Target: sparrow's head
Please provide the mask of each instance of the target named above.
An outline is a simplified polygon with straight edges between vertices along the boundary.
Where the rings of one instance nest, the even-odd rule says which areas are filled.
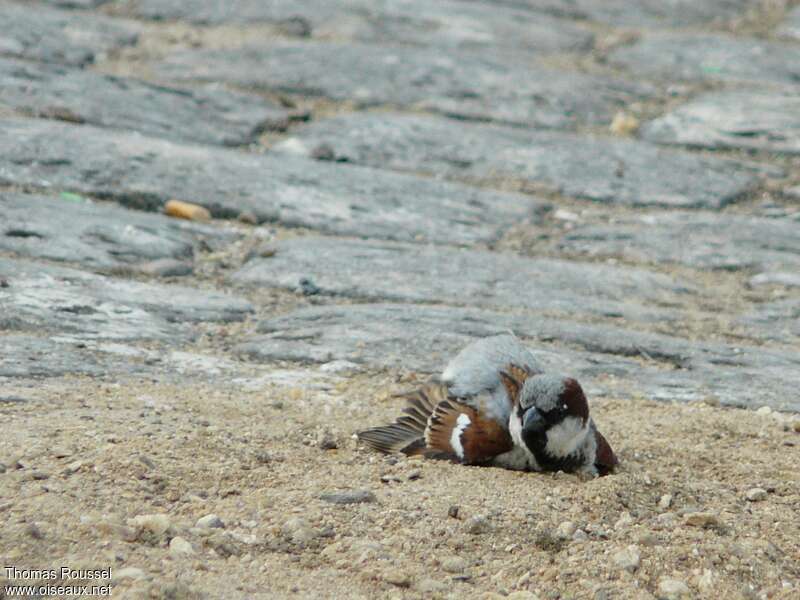
[[[512,398],[516,400],[511,419],[516,421],[511,428],[544,469],[571,471],[579,467],[585,460],[581,452],[592,429],[587,400],[580,385],[575,379],[553,374],[541,374],[528,376],[523,381],[505,372],[503,378]]]

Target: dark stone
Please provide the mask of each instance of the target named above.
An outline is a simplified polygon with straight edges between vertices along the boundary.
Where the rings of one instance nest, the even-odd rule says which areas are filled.
[[[0,59],[0,102],[34,116],[136,131],[173,140],[233,146],[252,143],[263,130],[284,130],[288,125],[293,113],[257,96],[229,92],[217,87],[184,89],[152,84],[132,79],[119,78],[57,65],[47,65],[12,59]]]
[[[245,210],[252,212],[260,222],[276,222],[288,227],[307,227],[337,234],[442,243],[466,244],[495,241],[510,225],[528,220],[540,202],[525,195],[495,192],[433,180],[357,167],[349,167],[292,157],[249,154],[215,147],[178,145],[137,135],[47,121],[13,119],[0,121],[0,183],[31,187],[65,189],[111,199],[132,207],[159,210],[168,199],[177,198],[207,207],[216,217],[235,218]]]
[[[697,148],[754,150],[792,154],[800,154],[800,97],[796,93],[735,91],[708,94],[700,97],[643,126],[640,132],[643,138],[657,143],[683,145]]]
[[[747,268],[800,270],[800,225],[787,220],[763,218],[731,214],[697,213],[661,213],[616,219],[613,224],[603,225],[577,226],[559,239],[556,246],[561,252],[599,257],[624,257],[627,261],[661,263],[680,263],[694,268],[738,270]]]
[[[591,46],[593,35],[586,29],[582,29],[567,21],[556,19],[542,13],[532,14],[528,11],[479,3],[455,2],[451,0],[338,0],[334,2],[327,0],[239,0],[235,3],[212,0],[139,0],[133,5],[134,14],[154,19],[176,19],[205,24],[226,24],[249,25],[253,23],[272,23],[285,34],[301,37],[313,36],[328,39],[365,41],[382,44],[392,43],[496,50],[509,49],[517,53],[586,50]]]
[[[0,250],[37,258],[76,263],[95,269],[109,269],[165,259],[184,263],[192,260],[198,246],[215,249],[232,242],[241,237],[234,232],[188,221],[134,211],[109,204],[98,204],[69,193],[57,198],[42,196],[0,192]]]
[[[277,244],[275,256],[265,259],[253,258],[231,277],[235,283],[296,290],[302,278],[311,278],[323,295],[383,301],[466,303],[473,306],[519,308],[575,314],[592,314],[644,320],[677,318],[677,314],[651,305],[657,300],[661,305],[691,292],[687,285],[673,278],[641,269],[562,261],[548,258],[529,259],[510,254],[380,242],[305,237],[285,240]]]
[[[352,504],[369,503],[377,502],[377,499],[372,492],[365,490],[353,490],[349,491],[324,493],[320,495],[320,499],[326,502],[342,505]]]
[[[124,340],[147,339],[177,340],[191,335],[189,324],[206,321],[226,322],[241,321],[253,310],[249,302],[226,294],[184,287],[154,284],[108,278],[75,270],[18,260],[0,259],[0,275],[11,282],[12,286],[0,292],[0,329],[35,332],[61,332],[59,339],[81,342],[88,340]]]
[[[669,151],[638,141],[588,137],[565,133],[535,131],[485,124],[468,124],[437,117],[379,113],[347,115],[313,123],[294,132],[292,137],[275,147],[276,151],[312,157],[315,148],[328,146],[339,160],[370,166],[416,172],[426,172],[445,177],[475,179],[488,182],[515,180],[571,196],[607,203],[716,208],[728,203],[756,185],[759,165],[698,156],[693,154]]]
[[[611,53],[610,59],[614,64],[627,68],[637,75],[652,79],[666,78],[671,79],[768,83],[796,85],[800,82],[800,46],[769,41],[761,39],[735,37],[723,34],[670,32],[649,35],[633,46],[619,48]]]
[[[0,7],[0,55],[82,66],[92,63],[111,50],[134,44],[138,37],[139,26],[132,22],[95,15],[77,13],[39,6],[35,8],[13,3],[3,3]]]
[[[654,88],[648,85],[600,76],[544,68],[523,57],[504,56],[401,46],[392,47],[342,42],[287,42],[230,50],[205,50],[175,53],[151,67],[159,77],[179,81],[222,81],[250,89],[263,89],[277,92],[327,97],[339,101],[350,101],[361,107],[384,104],[428,110],[463,119],[491,120],[528,126],[571,128],[579,124],[608,124],[616,110],[655,94]]]

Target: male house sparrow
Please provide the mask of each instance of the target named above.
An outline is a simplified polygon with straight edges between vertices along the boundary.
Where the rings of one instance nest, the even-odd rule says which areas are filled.
[[[439,382],[432,382],[413,392],[399,395],[408,401],[402,415],[392,424],[359,432],[359,439],[374,449],[385,453],[400,452],[406,454],[455,460],[465,464],[485,464],[520,470],[576,472],[588,476],[608,474],[618,462],[610,446],[597,430],[589,414],[588,404],[579,383],[574,379],[544,372],[529,350],[514,336],[505,334],[477,340],[466,347],[446,366]]]

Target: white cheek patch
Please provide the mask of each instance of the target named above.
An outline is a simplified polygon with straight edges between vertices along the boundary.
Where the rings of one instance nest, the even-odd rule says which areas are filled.
[[[471,424],[471,420],[467,414],[461,413],[456,421],[456,425],[451,433],[450,444],[455,453],[460,459],[464,459],[464,449],[461,440],[461,436],[465,429]]]
[[[589,423],[584,423],[579,417],[566,417],[558,424],[551,427],[547,430],[547,443],[545,449],[548,454],[555,457],[564,457],[575,453],[583,444],[589,431]]]

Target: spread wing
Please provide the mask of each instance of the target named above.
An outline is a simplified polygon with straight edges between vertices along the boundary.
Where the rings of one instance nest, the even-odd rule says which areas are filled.
[[[409,455],[421,455],[438,458],[447,458],[469,464],[485,463],[495,456],[511,449],[513,444],[505,423],[485,415],[478,409],[463,402],[449,394],[446,384],[430,383],[418,390],[398,396],[405,398],[407,404],[403,411],[403,415],[390,425],[372,428],[358,433],[359,439],[371,448],[384,453],[400,452]]]

